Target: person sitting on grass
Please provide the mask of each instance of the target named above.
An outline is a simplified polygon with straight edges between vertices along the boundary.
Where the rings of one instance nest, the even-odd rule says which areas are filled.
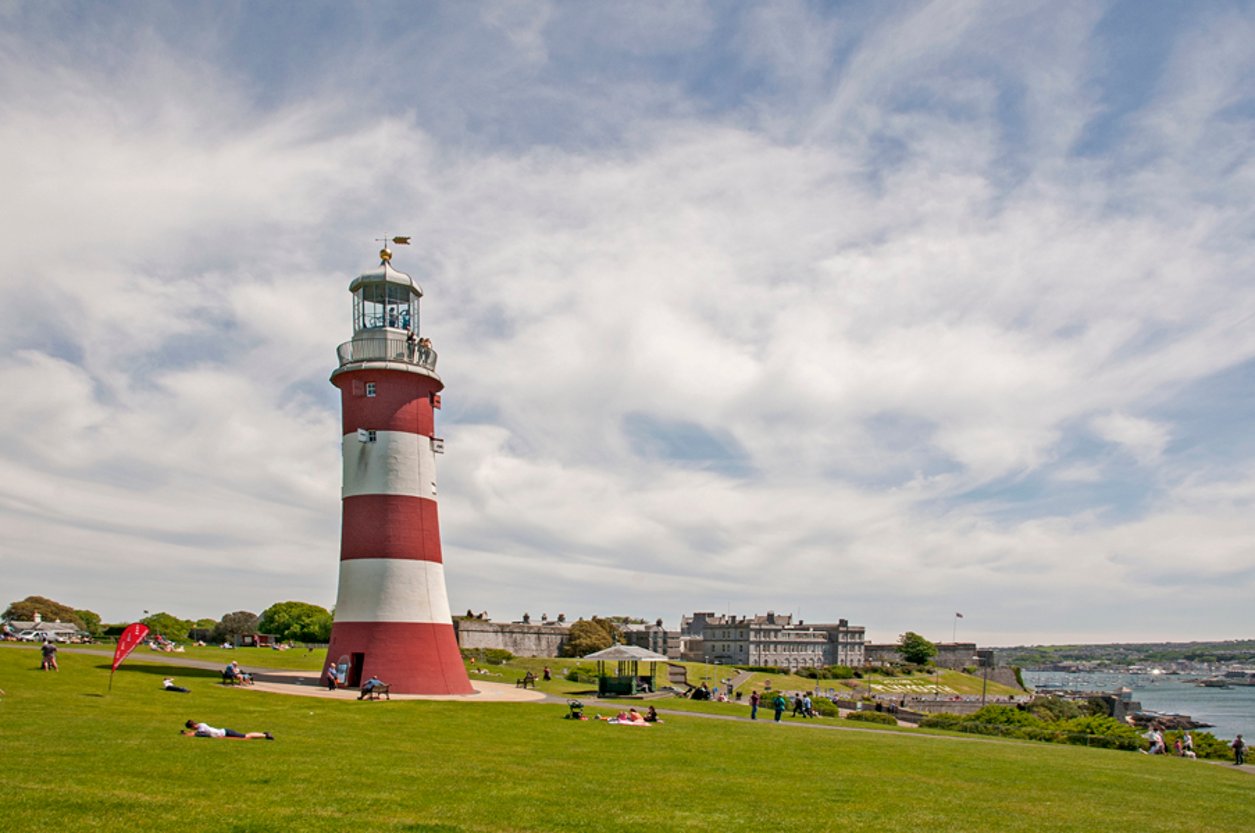
[[[185,727],[180,733],[185,736],[216,738],[245,739],[259,739],[274,740],[273,734],[266,732],[255,732],[243,733],[227,728],[217,728],[204,723],[189,719],[185,723]]]
[[[655,707],[651,705],[648,709],[643,719],[647,722],[655,723],[660,722],[659,719],[658,714]]]
[[[385,685],[377,676],[371,676],[361,687],[359,696],[357,699],[361,700],[366,698],[375,690]]]

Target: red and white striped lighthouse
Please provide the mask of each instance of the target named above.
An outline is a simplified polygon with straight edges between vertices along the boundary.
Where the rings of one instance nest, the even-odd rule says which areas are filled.
[[[384,248],[379,269],[362,274],[349,285],[353,300],[353,339],[338,348],[339,365],[330,378],[341,393],[343,424],[342,536],[338,593],[328,655],[350,687],[374,675],[390,685],[393,692],[431,694],[474,694],[458,649],[447,596],[438,523],[435,457],[443,444],[434,434],[434,417],[443,383],[435,371],[436,357],[427,338],[420,338],[419,304],[423,291],[413,279],[391,267],[391,253]]]

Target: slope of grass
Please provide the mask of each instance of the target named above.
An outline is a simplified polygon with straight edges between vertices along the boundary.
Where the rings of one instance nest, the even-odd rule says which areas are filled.
[[[1251,775],[1197,762],[1099,750],[901,733],[892,734],[674,716],[661,726],[640,729],[565,720],[562,704],[325,701],[219,687],[211,670],[181,673],[194,692],[170,695],[157,688],[168,668],[137,656],[119,671],[107,695],[108,658],[66,653],[60,673],[40,673],[35,652],[0,649],[0,733],[7,763],[3,814],[6,831],[344,831],[618,831],[634,828],[731,832],[776,829],[875,831],[922,828],[964,831],[1087,831],[1117,828],[1144,831],[1241,830],[1255,824]],[[193,739],[176,734],[188,717],[241,730],[271,730],[276,742]]]

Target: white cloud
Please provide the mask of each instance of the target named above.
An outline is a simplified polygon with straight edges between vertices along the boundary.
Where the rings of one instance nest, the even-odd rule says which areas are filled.
[[[1091,422],[1097,434],[1105,440],[1120,446],[1141,463],[1146,464],[1154,463],[1161,458],[1170,438],[1170,433],[1167,427],[1149,420],[1112,412],[1095,417]]]
[[[500,615],[613,612],[673,618],[686,609],[805,609],[808,619],[848,616],[888,638],[963,609],[984,640],[1179,628],[1183,635],[1232,636],[1254,579],[1242,567],[1253,545],[1238,519],[1251,507],[1242,453],[1202,471],[1177,452],[1171,411],[1195,384],[1255,359],[1249,241],[1250,167],[1233,153],[1247,60],[1238,47],[1247,16],[1205,15],[1177,38],[1161,84],[1128,119],[1141,144],[1091,158],[1071,150],[1101,109],[1092,74],[1101,46],[1090,7],[993,9],[980,4],[933,4],[856,17],[796,4],[767,20],[695,3],[615,22],[608,11],[503,3],[417,27],[374,54],[319,41],[317,81],[285,81],[229,64],[229,26],[185,57],[157,24],[105,60],[79,60],[80,29],[46,53],[38,37],[4,40],[0,166],[14,207],[0,256],[0,382],[16,393],[0,417],[0,512],[14,532],[0,547],[9,592],[57,595],[116,617],[161,607],[201,616],[297,596],[331,603],[338,538],[338,399],[327,381],[336,345],[349,337],[347,285],[385,232],[415,235],[395,261],[425,286],[424,329],[435,338],[446,383],[440,507],[453,604]],[[1192,589],[1167,623],[1143,614],[1176,585]],[[397,91],[391,116],[357,119],[380,85]],[[418,59],[396,45],[441,36],[442,52]],[[127,589],[111,587],[102,563],[140,571]],[[1130,488],[1112,444],[1139,464],[1139,491]],[[1230,156],[1224,173],[1193,156],[1213,145]],[[710,62],[696,76],[678,55]]]

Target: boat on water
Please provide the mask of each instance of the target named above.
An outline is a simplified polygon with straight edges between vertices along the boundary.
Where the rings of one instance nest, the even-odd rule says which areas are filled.
[[[1255,686],[1255,671],[1243,669],[1227,671],[1223,678],[1230,686]]]
[[[1196,683],[1201,687],[1227,689],[1238,687],[1255,687],[1255,671],[1240,669],[1227,671],[1221,676],[1202,679]]]

